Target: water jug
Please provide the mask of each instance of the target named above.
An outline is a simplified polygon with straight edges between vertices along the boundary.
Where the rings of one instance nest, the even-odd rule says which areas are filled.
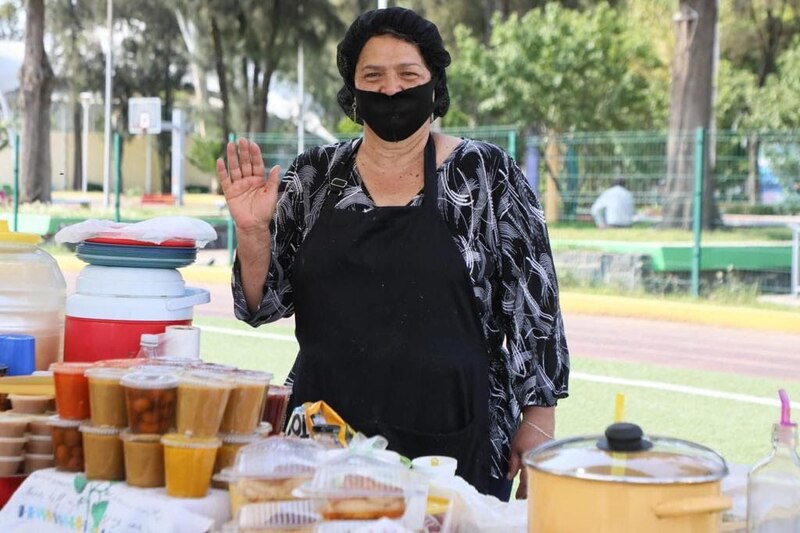
[[[56,260],[49,254],[37,246],[42,240],[39,235],[9,231],[7,222],[0,219],[0,333],[26,334],[35,337],[36,370],[47,370],[51,363],[62,360],[66,283]]]

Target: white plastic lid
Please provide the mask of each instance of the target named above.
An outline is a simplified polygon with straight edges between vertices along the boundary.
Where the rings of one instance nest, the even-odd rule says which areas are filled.
[[[302,439],[290,437],[270,437],[240,448],[236,456],[234,464],[229,470],[229,474],[236,479],[241,478],[248,478],[283,479],[295,477],[311,477],[316,469],[322,457],[323,447],[310,439]]]
[[[76,429],[80,427],[81,423],[82,424],[86,422],[82,420],[73,420],[60,418],[58,415],[52,415],[47,420],[48,425],[55,427],[64,428],[72,428]]]
[[[136,389],[170,389],[178,387],[179,378],[175,374],[163,372],[149,372],[137,371],[125,375],[120,381],[123,386]]]
[[[154,322],[191,320],[193,316],[193,306],[210,302],[210,295],[207,290],[198,288],[186,287],[185,292],[177,296],[143,296],[139,297],[107,295],[93,295],[78,293],[71,294],[66,300],[66,312],[67,320],[71,317],[93,319],[143,321]]]
[[[185,283],[179,271],[172,269],[164,269],[113,267],[89,265],[82,269],[76,281],[76,293],[88,295],[123,296],[141,297],[150,296],[179,296],[184,294],[185,288]]]

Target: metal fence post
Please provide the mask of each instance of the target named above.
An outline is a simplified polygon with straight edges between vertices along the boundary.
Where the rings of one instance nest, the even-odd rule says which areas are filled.
[[[19,135],[15,132],[12,136],[13,148],[13,219],[12,231],[18,231],[19,192],[19,162],[20,142]]]
[[[115,221],[120,222],[121,218],[120,214],[121,178],[121,136],[117,131],[114,135],[114,165],[115,187]]]
[[[517,138],[517,132],[512,130],[507,133],[508,151],[512,158],[517,159],[517,144],[516,142]]]
[[[699,287],[701,263],[701,248],[702,214],[703,188],[705,165],[705,132],[704,128],[698,128],[695,130],[694,175],[693,214],[693,246],[691,266],[691,296],[696,299],[699,295]]]
[[[229,265],[232,265],[234,261],[235,239],[235,228],[233,218],[229,215],[227,219],[227,239],[228,261]]]

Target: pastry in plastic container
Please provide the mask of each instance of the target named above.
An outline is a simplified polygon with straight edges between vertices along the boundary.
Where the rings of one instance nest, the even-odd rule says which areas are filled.
[[[414,494],[427,498],[427,478],[404,467],[390,464],[367,456],[344,453],[337,459],[327,461],[317,470],[313,479],[299,487],[295,492],[295,496],[325,500],[318,511],[325,520],[376,520],[382,518],[401,518],[406,512],[408,499]]]
[[[271,437],[241,448],[238,452],[233,466],[222,470],[220,478],[229,482],[229,489],[232,516],[236,516],[240,506],[251,503],[295,499],[293,492],[295,488],[311,479],[322,458],[324,449],[313,441],[306,439],[279,437]]]
[[[316,524],[322,519],[316,511],[317,503],[310,500],[289,500],[268,502],[244,505],[238,513],[238,525],[240,533],[314,533]]]

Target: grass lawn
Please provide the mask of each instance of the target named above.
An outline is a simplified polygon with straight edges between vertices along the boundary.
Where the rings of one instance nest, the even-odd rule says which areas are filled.
[[[662,243],[692,242],[693,236],[691,231],[676,229],[662,229],[649,224],[636,224],[629,228],[618,228],[598,229],[592,223],[568,222],[549,224],[549,232],[551,241],[555,247],[560,240],[590,240]],[[774,226],[776,227],[747,227],[725,228],[709,231],[703,231],[701,240],[705,243],[783,241],[790,241],[792,237],[791,230],[787,227]]]
[[[800,376],[781,382],[774,380],[717,373],[674,369],[663,367],[584,358],[579,354],[573,354],[572,363],[571,397],[561,402],[558,409],[558,437],[601,433],[613,418],[615,395],[622,392],[626,398],[625,419],[640,424],[647,433],[686,439],[711,447],[733,463],[752,464],[770,450],[771,426],[779,417],[779,407],[727,399],[709,398],[684,393],[590,381],[605,376],[688,386],[773,400],[777,398],[777,388],[785,387],[795,402],[800,402]],[[296,355],[297,345],[292,339],[292,327],[268,325],[255,329],[232,319],[200,317],[194,320],[197,325],[208,328],[202,334],[202,355],[205,360],[236,365],[246,368],[265,369],[274,373],[276,382],[283,382]],[[265,334],[274,338],[261,338]]]

